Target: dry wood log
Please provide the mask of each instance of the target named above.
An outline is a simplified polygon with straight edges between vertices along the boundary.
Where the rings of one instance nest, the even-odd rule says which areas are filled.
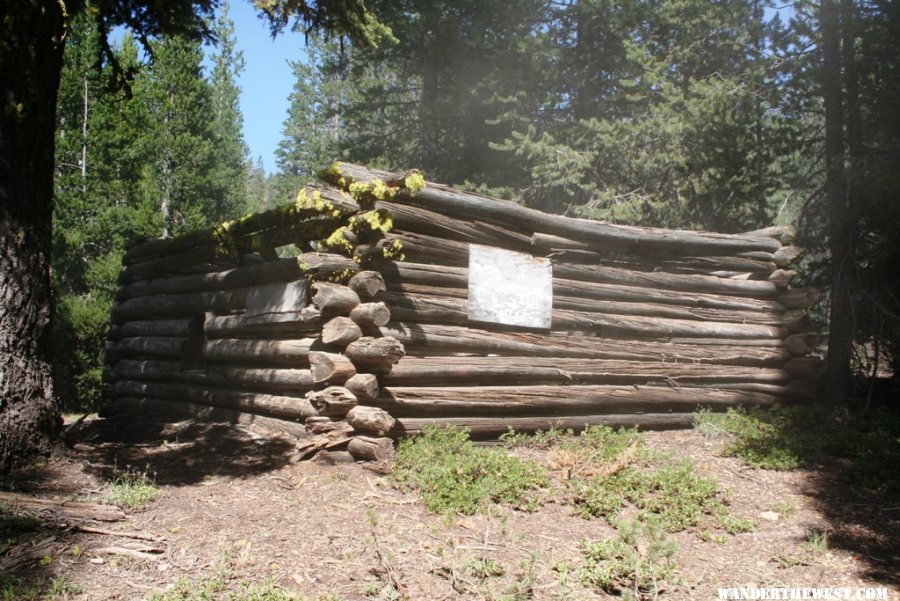
[[[503,227],[515,227],[527,233],[542,232],[595,243],[602,248],[624,249],[629,251],[689,249],[700,254],[721,254],[729,252],[759,250],[774,251],[782,245],[773,238],[742,235],[726,235],[701,232],[618,226],[595,221],[546,214],[510,201],[499,200],[471,193],[460,192],[445,186],[428,182],[426,187],[414,196],[402,193],[392,199],[399,204],[421,207],[443,214],[493,223]],[[379,172],[341,163],[337,167],[341,173],[360,181],[396,177],[392,174],[386,176]]]
[[[110,357],[128,356],[133,357],[140,356],[159,357],[182,358],[187,338],[179,337],[129,337],[120,340],[112,345]]]
[[[353,433],[354,429],[348,422],[341,419],[323,416],[308,417],[305,421],[305,426],[308,432],[312,434],[326,434],[328,433],[349,434]]]
[[[9,511],[31,513],[38,513],[49,511],[59,514],[67,518],[110,522],[124,520],[126,516],[121,509],[113,505],[77,502],[65,499],[47,499],[21,494],[0,492],[0,504]]]
[[[774,252],[773,259],[777,266],[783,268],[794,262],[803,252],[803,248],[792,246],[783,246]]]
[[[385,282],[380,272],[368,270],[369,271],[360,271],[350,278],[348,285],[362,299],[371,299],[379,292],[386,290]]]
[[[792,334],[808,330],[811,322],[809,316],[805,310],[799,309],[792,309],[785,312],[782,317],[783,321],[782,322],[787,332]]]
[[[378,380],[376,376],[372,374],[356,374],[349,378],[343,385],[354,394],[359,400],[364,402],[374,400],[378,395],[380,389]]]
[[[788,372],[792,377],[799,379],[817,381],[825,372],[827,364],[824,360],[818,357],[808,356],[796,356],[787,361],[784,365],[784,370]]]
[[[403,358],[383,379],[384,385],[390,387],[423,386],[448,386],[526,384],[576,384],[580,383],[613,384],[640,384],[659,383],[674,386],[704,384],[718,384],[724,387],[731,383],[750,382],[781,383],[789,380],[790,376],[782,369],[730,366],[694,363],[673,363],[570,358],[526,357],[407,357]],[[560,395],[565,396],[567,389],[560,389]]]
[[[382,409],[375,407],[359,405],[351,409],[346,416],[347,423],[351,425],[354,430],[367,434],[373,434],[377,436],[383,436],[393,428],[395,424],[395,419],[388,413]]]
[[[339,255],[326,253],[305,253],[297,257],[280,259],[258,265],[205,274],[167,277],[130,284],[121,289],[117,298],[124,300],[141,296],[164,294],[179,294],[212,291],[255,286],[269,283],[295,281],[305,278],[323,279],[346,270],[356,271],[359,267],[350,259]]]
[[[785,340],[784,345],[785,349],[793,355],[806,355],[814,351],[819,341],[819,336],[814,333],[799,333],[788,336]]]
[[[769,237],[774,238],[783,244],[790,244],[796,238],[796,230],[793,226],[787,225],[775,225],[748,232],[746,232],[746,235],[754,236]]]
[[[357,294],[349,287],[334,283],[321,281],[314,283],[315,293],[312,300],[313,304],[322,312],[323,316],[347,315],[354,308],[361,303]]]
[[[305,367],[309,365],[309,351],[325,349],[320,339],[308,338],[302,339],[280,340],[220,339],[207,341],[203,346],[202,357],[209,361],[218,361],[236,363],[266,363],[274,365],[285,365],[293,367]]]
[[[267,211],[254,214],[233,222],[214,226],[174,238],[149,241],[129,249],[123,260],[127,265],[177,253],[194,251],[196,247],[213,244],[218,245],[230,239],[237,241],[242,238],[250,238],[256,234],[270,235],[284,229],[292,229],[293,240],[314,240],[326,237],[338,225],[331,225],[330,229],[325,228],[319,221],[324,212],[334,219],[359,211],[359,206],[339,190],[325,186],[312,186],[305,191],[308,197],[315,191],[319,197],[320,202],[296,203],[286,204]]]
[[[229,389],[214,388],[180,383],[121,380],[111,386],[111,393],[126,397],[147,397],[212,406],[244,412],[293,419],[305,418],[317,414],[310,402],[305,398],[236,391]]]
[[[224,387],[261,389],[279,392],[292,391],[299,392],[313,389],[318,382],[315,381],[310,370],[295,369],[250,368],[241,366],[215,365],[200,369],[184,369],[181,362],[173,361],[144,361],[122,360],[115,365],[115,374],[122,379],[162,381],[173,381]]]
[[[119,284],[126,284],[141,280],[146,280],[166,274],[176,274],[194,266],[211,263],[222,260],[235,260],[228,250],[216,245],[207,245],[198,247],[179,253],[168,256],[152,259],[139,263],[127,266],[120,271],[118,278]]]
[[[491,386],[469,387],[384,387],[374,405],[386,410],[397,418],[463,415],[503,415],[507,416],[595,414],[602,413],[658,413],[668,411],[692,411],[702,406],[718,407],[743,406],[770,406],[778,402],[778,397],[763,393],[730,389],[725,385],[718,387],[678,387],[643,385],[618,386],[606,385],[562,386]]]
[[[224,313],[245,308],[248,291],[248,287],[229,290],[171,295],[144,296],[130,299],[117,304],[112,311],[112,321],[120,322],[138,319],[142,320],[154,318],[167,318],[191,316],[209,311]]]
[[[32,562],[42,561],[44,557],[51,557],[57,545],[57,539],[54,535],[36,541],[32,541],[14,546],[10,549],[5,551],[5,553],[0,559],[0,574],[5,576],[9,574],[15,575],[20,573],[29,566]]]
[[[447,427],[451,426],[467,428],[474,439],[494,438],[511,430],[518,432],[529,433],[550,429],[579,431],[590,425],[603,425],[615,428],[636,426],[645,430],[663,430],[689,428],[693,427],[694,413],[677,413],[645,414],[613,414],[570,416],[496,417],[398,418],[394,430],[389,434],[393,437],[408,436],[420,434],[429,426]]]
[[[818,289],[810,287],[800,287],[798,288],[791,288],[785,291],[778,297],[778,301],[786,308],[791,309],[802,309],[814,306],[821,300],[822,294]]]
[[[390,320],[391,315],[390,311],[383,302],[370,302],[363,303],[356,307],[350,312],[349,317],[357,324],[362,327],[373,326],[382,326],[387,324]]]
[[[363,461],[374,461],[387,463],[392,462],[395,456],[395,452],[392,439],[384,437],[376,438],[365,436],[356,436],[350,440],[347,450],[355,459]]]
[[[356,375],[356,369],[354,365],[348,358],[341,354],[317,351],[311,351],[309,355],[310,370],[312,375],[313,380],[317,383],[342,383]]]
[[[699,346],[691,344],[672,344],[634,340],[627,341],[590,337],[576,337],[559,334],[544,335],[522,332],[497,332],[465,327],[399,322],[392,322],[378,330],[381,335],[395,337],[413,354],[435,355],[445,353],[496,354],[510,356],[573,357],[643,361],[667,361],[713,363],[728,365],[762,366],[779,365],[792,356],[783,349],[772,347],[730,346],[722,345]]]
[[[163,319],[161,320],[151,320],[126,322],[117,327],[117,331],[120,338],[129,337],[184,337],[188,336],[190,328],[190,319]]]
[[[797,271],[791,270],[777,269],[769,275],[768,280],[780,288],[785,288],[789,286],[791,282],[797,275]]]
[[[580,311],[565,309],[553,309],[552,330],[579,330],[597,332],[605,336],[680,337],[706,337],[780,339],[784,337],[786,331],[780,326],[757,323],[748,323],[738,318],[735,322],[713,321],[700,321],[701,316],[715,310],[693,309],[686,311],[677,307],[664,310],[658,305],[645,305],[592,300],[583,302],[574,299],[567,305],[593,309]],[[385,292],[378,295],[388,306],[395,319],[411,322],[447,324],[469,324],[467,300],[448,298],[444,295],[434,296]],[[658,316],[667,312],[694,316],[694,319],[674,319]],[[625,315],[624,311],[647,311],[653,315]],[[772,315],[770,319],[780,321],[782,317]],[[559,299],[554,299],[555,306]]]
[[[319,415],[329,417],[342,417],[346,415],[348,411],[358,404],[357,397],[343,386],[330,386],[320,391],[312,391],[305,395],[316,409]]]
[[[387,373],[405,354],[404,346],[399,340],[391,336],[376,338],[366,336],[350,344],[345,350],[345,354],[359,370],[375,373]]]
[[[354,341],[362,337],[362,332],[358,324],[349,317],[338,316],[333,318],[326,322],[322,328],[322,340],[326,345],[330,345],[344,347]]]
[[[204,331],[207,338],[294,338],[320,331],[321,325],[321,312],[313,306],[306,306],[300,312],[284,314],[273,314],[254,318],[252,323],[247,323],[243,314],[220,316],[207,314],[204,325]]]
[[[755,311],[777,313],[783,312],[784,308],[774,300],[665,290],[636,286],[626,286],[565,279],[556,277],[553,281],[554,294],[560,296],[664,304],[736,311]],[[406,285],[423,285],[466,290],[468,285],[468,268],[441,266],[424,264],[383,262],[377,265],[391,284],[391,291],[403,291]]]

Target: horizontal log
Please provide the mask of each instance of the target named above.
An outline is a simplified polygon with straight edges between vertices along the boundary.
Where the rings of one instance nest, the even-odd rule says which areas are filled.
[[[447,427],[466,428],[474,439],[495,438],[510,431],[529,433],[554,429],[580,431],[587,426],[606,426],[614,428],[628,428],[636,426],[643,430],[664,430],[692,428],[694,419],[693,413],[673,413],[651,414],[641,413],[639,414],[617,414],[566,416],[498,417],[399,418],[389,436],[396,437],[418,435],[430,427]]]
[[[208,312],[204,324],[204,333],[209,338],[295,338],[321,331],[321,313],[311,305],[296,313],[280,314],[273,314],[263,317],[255,317],[252,323],[247,323],[243,314],[217,316]]]
[[[300,419],[318,414],[308,400],[304,398],[257,393],[179,383],[124,380],[120,380],[111,386],[110,390],[113,395],[128,397],[146,397],[185,402],[277,417]]]
[[[382,326],[386,324],[390,321],[390,311],[383,302],[369,302],[363,303],[351,310],[349,315],[350,319],[360,326],[364,327],[371,326]]]
[[[260,428],[269,432],[283,432],[297,438],[305,438],[307,434],[305,425],[283,418],[275,418],[257,414],[185,402],[143,397],[120,397],[105,403],[104,414],[108,416],[121,413],[146,417],[166,418],[171,420],[192,419],[214,422],[225,422],[255,429]]]
[[[545,335],[522,332],[498,332],[466,327],[400,322],[392,322],[376,330],[383,336],[392,336],[400,341],[411,355],[435,355],[445,353],[495,354],[509,356],[561,357],[634,360],[638,361],[667,361],[713,363],[729,365],[763,366],[780,364],[790,358],[790,354],[780,348],[741,346],[674,344],[634,340],[628,341],[591,337],[577,337],[557,334]]]
[[[357,460],[367,461],[388,462],[394,461],[395,453],[393,442],[391,438],[376,438],[365,436],[356,436],[350,440],[347,449],[350,454]]]
[[[189,335],[191,319],[162,319],[160,320],[149,320],[126,322],[116,327],[119,338],[130,337],[185,337]],[[112,338],[112,329],[110,338]]]
[[[122,339],[110,346],[110,358],[144,356],[157,357],[182,358],[187,338],[181,337],[131,337]]]
[[[639,306],[603,301],[591,301],[590,305],[572,302],[574,306],[593,307],[594,311],[578,311],[567,309],[554,309],[552,313],[552,330],[579,330],[597,332],[605,336],[617,336],[626,335],[646,337],[704,337],[780,339],[787,335],[783,327],[754,323],[711,321],[699,321],[704,310],[698,309],[686,312],[677,308],[668,309],[672,313],[693,315],[694,319],[674,319],[658,316],[665,311],[654,305]],[[410,322],[449,324],[469,324],[467,300],[458,298],[384,292],[377,297],[386,303],[395,319]],[[625,310],[649,311],[655,315],[625,315]]]
[[[360,300],[357,294],[349,287],[334,283],[318,281],[314,283],[313,287],[315,291],[312,300],[313,304],[321,311],[324,316],[341,316],[349,314],[351,310],[360,304]]]
[[[353,408],[347,413],[346,418],[347,422],[357,431],[366,434],[373,434],[377,436],[383,436],[394,427],[396,420],[388,413],[380,408],[368,406],[360,405]]]
[[[266,363],[274,365],[285,365],[293,367],[309,367],[309,352],[315,350],[326,350],[319,338],[302,338],[304,339],[281,340],[221,339],[207,341],[203,346],[202,352],[203,358],[209,361],[217,361],[233,363]]]
[[[304,278],[323,279],[348,270],[356,271],[359,267],[353,261],[340,255],[325,253],[304,253],[297,257],[279,259],[261,264],[204,274],[166,277],[129,284],[121,289],[117,298],[124,300],[137,297],[164,294],[178,294],[213,291],[254,286],[270,283],[295,281]]]
[[[554,295],[636,302],[648,302],[715,309],[740,311],[783,312],[784,308],[774,300],[667,290],[643,286],[628,286],[581,281],[554,277],[553,281]],[[391,286],[391,291],[402,291],[404,285],[410,284],[466,289],[468,285],[468,269],[464,267],[441,266],[403,262],[382,262],[377,265]]]
[[[221,387],[262,389],[269,391],[283,392],[287,391],[302,392],[313,389],[317,384],[310,370],[302,369],[289,369],[255,368],[240,366],[216,365],[198,369],[184,369],[180,361],[152,361],[122,360],[115,365],[114,372],[121,379],[183,382]]]
[[[344,351],[347,358],[351,360],[358,370],[380,374],[389,372],[392,368],[405,354],[404,346],[400,341],[390,335],[379,338],[366,336],[350,344]]]
[[[445,186],[429,182],[424,189],[413,195],[401,193],[391,200],[400,204],[420,207],[446,215],[473,219],[506,227],[512,226],[528,234],[542,232],[595,243],[602,248],[624,249],[629,251],[687,249],[705,254],[721,254],[725,252],[761,250],[771,252],[782,246],[775,238],[736,234],[729,235],[690,231],[667,230],[656,228],[643,228],[613,225],[600,222],[548,214],[508,201],[499,200],[476,194],[457,191]],[[362,181],[396,176],[338,162],[337,168],[343,176]]]
[[[688,412],[706,406],[722,409],[733,406],[771,406],[778,402],[778,397],[758,392],[705,387],[631,386],[575,385],[568,386],[497,386],[463,387],[384,387],[374,405],[387,411],[396,418],[477,415],[519,416],[534,415],[566,415],[612,413],[633,413]]]
[[[676,386],[696,384],[754,382],[778,383],[788,381],[791,377],[783,370],[771,368],[730,366],[696,363],[673,363],[569,358],[488,356],[484,357],[405,357],[396,364],[390,373],[383,376],[383,386],[455,386],[503,384],[575,384],[582,383],[637,384],[660,383]]]
[[[358,402],[354,394],[344,387],[340,386],[331,386],[319,391],[311,391],[306,394],[306,398],[310,401],[320,416],[335,418],[339,418],[344,416],[353,408],[357,406]]]
[[[137,297],[119,303],[112,308],[112,320],[119,323],[132,320],[145,320],[151,318],[167,318],[191,316],[201,313],[208,312],[226,313],[232,311],[240,310],[245,307],[249,288],[240,288],[228,290],[170,295],[161,295]]]
[[[236,257],[232,256],[228,250],[218,245],[205,245],[168,256],[153,259],[123,267],[118,276],[118,281],[121,285],[137,281],[151,279],[167,274],[183,273],[187,269],[200,265],[223,261],[235,261]]]
[[[343,355],[338,353],[325,352],[319,351],[310,351],[309,356],[310,370],[314,381],[317,383],[343,383],[349,379],[356,375],[356,369],[352,362]]]
[[[747,235],[756,236],[766,236],[774,238],[783,244],[786,245],[790,244],[796,238],[796,230],[793,226],[784,224],[785,225],[775,225],[748,232],[746,232]]]

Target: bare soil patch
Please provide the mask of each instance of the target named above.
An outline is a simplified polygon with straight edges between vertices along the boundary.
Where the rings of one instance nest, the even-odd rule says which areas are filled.
[[[116,475],[129,470],[148,474],[156,483],[158,498],[143,510],[128,513],[126,520],[102,526],[110,533],[79,532],[75,522],[50,513],[35,516],[42,524],[31,531],[9,533],[4,553],[52,535],[51,551],[18,576],[30,580],[62,578],[74,586],[59,599],[143,599],[182,580],[199,583],[224,572],[233,585],[270,580],[306,599],[390,599],[391,584],[406,599],[601,599],[609,596],[584,586],[578,575],[584,561],[579,542],[609,538],[615,531],[602,520],[577,517],[570,506],[549,500],[531,513],[500,506],[483,515],[450,518],[429,513],[416,496],[398,491],[387,477],[351,463],[332,464],[326,458],[298,462],[291,439],[263,435],[228,424],[184,422],[169,424],[99,420],[81,425],[72,449],[47,464],[15,474],[5,489],[34,496],[105,502]],[[644,433],[648,447],[693,460],[701,474],[714,477],[730,494],[730,513],[757,521],[752,533],[708,535],[694,529],[669,536],[676,542],[677,576],[660,597],[666,599],[716,599],[718,586],[887,587],[889,599],[900,599],[900,499],[885,497],[850,483],[846,474],[852,466],[836,464],[783,472],[750,469],[739,460],[720,456],[722,443],[693,431]],[[143,550],[136,554],[104,552],[110,547]],[[153,540],[134,538],[135,533],[151,535]]]

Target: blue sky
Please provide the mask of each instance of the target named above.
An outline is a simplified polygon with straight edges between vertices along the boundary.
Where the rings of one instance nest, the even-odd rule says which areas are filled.
[[[305,41],[303,34],[286,31],[273,40],[266,22],[259,18],[250,1],[236,0],[230,6],[230,16],[235,25],[235,34],[238,48],[243,52],[246,66],[239,79],[241,90],[241,109],[244,120],[244,136],[254,163],[261,155],[267,174],[275,171],[274,152],[281,137],[282,125],[287,116],[288,100],[293,84],[293,75],[288,61],[306,60]]]

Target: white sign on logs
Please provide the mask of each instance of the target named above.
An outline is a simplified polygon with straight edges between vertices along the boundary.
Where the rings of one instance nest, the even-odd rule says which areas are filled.
[[[533,257],[529,254],[474,244],[469,244],[468,319],[474,321],[546,329],[551,328],[552,312],[552,267],[549,259]]]

